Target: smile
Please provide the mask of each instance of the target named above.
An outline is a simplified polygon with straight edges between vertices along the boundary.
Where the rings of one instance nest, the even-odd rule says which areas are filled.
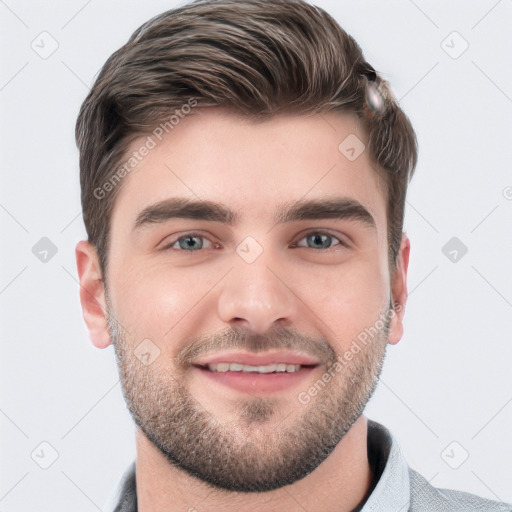
[[[285,373],[283,372],[291,373],[299,371],[302,367],[301,365],[281,363],[275,364],[255,366],[247,365],[237,363],[219,362],[221,363],[209,364],[205,366],[211,371],[218,372],[226,372],[230,371],[232,372],[265,373]]]

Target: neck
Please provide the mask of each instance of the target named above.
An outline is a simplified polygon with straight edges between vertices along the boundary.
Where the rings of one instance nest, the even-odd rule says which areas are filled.
[[[249,512],[284,509],[291,512],[308,510],[308,512],[350,512],[360,506],[371,488],[372,476],[367,457],[367,419],[361,415],[326,460],[311,473],[304,478],[288,486],[262,493],[239,493],[216,488],[190,475],[181,469],[172,465],[141,431],[137,430],[136,445],[137,449],[136,480],[138,507],[138,512],[198,512],[205,509],[210,512],[225,511]]]

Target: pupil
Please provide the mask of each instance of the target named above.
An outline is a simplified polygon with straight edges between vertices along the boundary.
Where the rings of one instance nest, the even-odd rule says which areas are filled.
[[[327,248],[330,245],[329,242],[330,237],[326,235],[322,235],[316,234],[317,235],[313,235],[313,244],[317,246],[319,246],[323,248]]]
[[[181,244],[182,248],[187,249],[195,249],[200,248],[201,244],[197,242],[199,241],[198,237],[189,236],[181,240]]]

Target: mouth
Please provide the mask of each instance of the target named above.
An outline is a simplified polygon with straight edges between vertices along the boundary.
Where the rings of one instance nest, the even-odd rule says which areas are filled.
[[[258,373],[258,374],[281,373],[294,373],[299,371],[304,368],[311,368],[317,365],[304,365],[284,363],[279,363],[275,364],[252,366],[254,365],[246,365],[238,363],[222,362],[209,364],[201,367],[210,371],[222,373],[229,372]]]
[[[241,392],[255,394],[276,392],[295,387],[309,376],[321,365],[319,362],[304,354],[290,353],[283,353],[261,354],[233,352],[211,356],[195,362],[192,366],[199,371],[199,375],[213,383]]]

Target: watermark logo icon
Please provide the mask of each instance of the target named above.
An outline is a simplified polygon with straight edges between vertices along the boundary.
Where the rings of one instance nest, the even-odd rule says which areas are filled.
[[[444,462],[451,468],[455,470],[459,468],[469,457],[469,453],[460,443],[456,441],[452,441],[441,453],[441,457]]]
[[[350,161],[354,161],[365,151],[366,147],[362,140],[354,134],[350,134],[339,144],[338,148],[341,153]]]
[[[49,442],[43,441],[33,450],[31,454],[31,458],[43,469],[47,469],[58,459],[59,455],[57,451]]]
[[[57,40],[47,31],[42,31],[31,43],[31,47],[36,54],[42,59],[45,60],[49,58],[59,48],[59,44]]]
[[[236,248],[237,253],[246,263],[250,264],[254,262],[263,252],[263,248],[252,236],[247,236]]]
[[[46,263],[50,261],[55,255],[58,251],[57,247],[50,239],[46,237],[42,237],[32,248],[32,252],[42,263]]]
[[[449,56],[453,59],[457,59],[469,48],[469,44],[467,40],[457,31],[452,31],[441,43],[441,47],[445,52]]]
[[[442,248],[443,254],[453,263],[457,263],[468,253],[468,248],[460,239],[456,237],[452,237]]]
[[[161,352],[158,346],[153,342],[149,339],[145,338],[134,350],[134,354],[140,362],[146,366],[150,365],[159,357]]]

